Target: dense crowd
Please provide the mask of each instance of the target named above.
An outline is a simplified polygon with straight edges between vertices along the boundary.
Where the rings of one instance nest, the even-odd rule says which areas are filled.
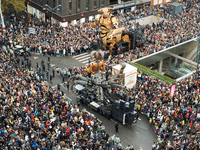
[[[200,128],[200,117],[198,114],[200,109],[199,94],[199,81],[198,76],[195,72],[192,76],[181,81],[176,83],[176,87],[174,95],[172,96],[170,91],[172,85],[168,85],[153,77],[147,75],[140,72],[138,75],[138,79],[137,86],[132,92],[135,98],[137,110],[143,114],[146,114],[149,119],[149,124],[153,126],[155,131],[154,131],[158,136],[157,143],[157,147],[154,149],[174,149],[172,148],[181,149],[200,149],[199,145],[200,139],[199,140]],[[174,137],[171,144],[170,140],[170,136]]]
[[[49,21],[45,22],[32,19],[27,25],[22,22],[6,23],[6,32],[2,37],[3,42],[11,43],[10,48],[18,44],[24,45],[27,51],[44,54],[47,53],[52,56],[60,56],[73,55],[90,50],[97,41],[98,35],[97,28],[94,28],[87,25],[87,22],[82,24],[78,23],[75,25],[69,25],[66,27],[62,27],[55,23],[54,31]],[[199,33],[199,20],[198,13],[199,9],[197,4],[192,2],[184,2],[183,9],[182,13],[175,15],[169,14],[168,9],[168,4],[162,6],[164,7],[156,6],[153,7],[145,6],[133,12],[128,11],[124,13],[117,13],[116,17],[118,20],[119,27],[124,26],[128,31],[135,27],[134,25],[134,21],[129,18],[143,14],[143,16],[158,15],[158,11],[163,12],[165,18],[163,21],[149,25],[149,24],[144,26],[144,32],[143,36],[146,41],[146,43],[143,47],[137,48],[133,51],[129,52],[131,59],[136,59],[164,49],[196,37]],[[31,27],[35,28],[35,34],[30,34],[29,28],[33,28]],[[125,56],[125,59],[130,59]]]
[[[22,65],[18,64],[17,59],[13,56],[1,50],[0,63],[1,70],[0,75],[0,129],[1,133],[0,140],[0,149],[40,149],[44,150],[51,149],[55,150],[64,149],[73,149],[80,150],[88,148],[92,150],[97,149],[101,150],[111,148],[113,145],[113,141],[105,131],[105,126],[94,116],[86,111],[85,109],[81,110],[77,105],[72,104],[69,100],[64,97],[64,94],[57,91],[44,82],[38,82],[33,73],[32,73]]]
[[[0,63],[1,67],[0,106],[1,111],[0,126],[1,130],[0,145],[2,149],[38,149],[60,149],[63,147],[70,149],[74,148],[77,149],[104,149],[113,147],[112,139],[106,134],[104,125],[95,118],[83,110],[81,111],[78,106],[74,105],[61,94],[42,82],[38,82],[33,74],[29,74],[27,70],[22,66],[18,64],[17,59],[1,51]],[[168,85],[155,78],[138,71],[138,79],[136,88],[126,90],[128,94],[134,96],[137,110],[148,117],[149,121],[149,125],[153,127],[158,137],[157,141],[153,146],[154,149],[199,149],[200,120],[197,115],[200,109],[199,97],[199,81],[196,74],[181,81],[176,83],[176,88],[174,96],[170,96],[170,89],[172,85]],[[47,49],[47,53],[51,55],[73,55],[88,50],[97,39],[96,29],[87,26],[87,24],[70,25],[66,28],[58,27],[54,29],[55,33],[53,38],[51,27],[49,23],[35,21],[25,25],[21,22],[19,23],[7,24],[6,28],[6,32],[2,37],[3,41],[12,46],[11,42],[15,45],[21,44],[26,46],[28,51],[42,53]],[[147,46],[130,51],[119,55],[106,62],[107,70],[111,72],[111,66],[123,62],[127,62],[161,50],[179,43],[186,41],[199,35],[199,27],[198,6],[194,1],[184,2],[183,13],[176,15],[171,15],[167,13],[168,5],[163,6],[165,16],[165,20],[159,23],[145,26],[144,34],[145,38],[148,42]],[[157,7],[146,7],[136,11],[137,15],[144,13],[146,17],[151,14],[156,15],[157,10],[161,8]],[[128,30],[134,26],[126,17],[133,15],[130,11],[129,13],[119,15],[116,17],[127,19],[119,21],[119,25],[126,26]],[[37,37],[28,33],[28,27],[36,27]],[[122,97],[128,96],[123,90],[117,89],[111,89]],[[73,71],[78,72],[80,71],[87,75],[84,68],[78,68]],[[173,137],[172,144],[170,139],[171,135]]]

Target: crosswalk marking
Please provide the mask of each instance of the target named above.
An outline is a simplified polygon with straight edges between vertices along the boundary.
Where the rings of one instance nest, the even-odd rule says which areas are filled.
[[[72,57],[82,63],[86,65],[89,65],[89,59],[91,58],[90,55],[90,53],[89,55],[86,51],[86,53],[84,53],[73,56]],[[91,59],[90,64],[94,62],[94,60],[92,60]]]
[[[79,57],[83,55],[91,55],[87,53],[89,52],[84,52],[86,53],[79,54],[73,57],[74,58]]]
[[[88,61],[90,60],[85,60],[87,61],[80,61],[85,64],[90,62]],[[92,61],[91,60],[91,62],[92,62]]]
[[[79,59],[79,61],[83,62],[85,60],[89,60],[88,57],[84,57],[84,58]]]

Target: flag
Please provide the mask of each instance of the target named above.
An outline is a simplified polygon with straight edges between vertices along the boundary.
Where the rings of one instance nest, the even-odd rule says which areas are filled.
[[[176,85],[172,85],[171,87],[171,91],[170,96],[173,97],[175,90]]]

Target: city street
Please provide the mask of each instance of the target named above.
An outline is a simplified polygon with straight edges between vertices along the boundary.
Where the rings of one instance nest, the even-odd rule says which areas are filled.
[[[146,116],[140,114],[138,121],[133,125],[122,125],[120,122],[119,131],[117,134],[115,131],[115,123],[116,121],[112,119],[109,120],[103,116],[93,111],[92,112],[98,119],[102,121],[106,128],[106,132],[111,136],[114,134],[119,136],[121,140],[121,142],[124,148],[126,148],[128,144],[133,145],[135,149],[137,149],[141,146],[143,150],[151,150],[153,142],[157,141],[156,140],[156,135],[153,133],[153,129],[149,124]],[[77,61],[73,58],[69,56],[65,56],[67,57],[51,57],[50,62],[50,72],[48,73],[52,74],[52,70],[54,67],[55,71],[56,71],[56,67],[63,68],[69,68],[69,67],[73,68],[75,66],[79,66],[77,67],[84,65],[79,61]],[[55,73],[55,78],[53,78],[52,83],[53,84],[49,83],[52,87],[57,89],[58,82],[61,86],[61,90],[65,93],[67,98],[72,101],[73,104],[77,104],[77,101],[78,97],[72,92],[67,90],[62,83],[62,79],[61,76],[56,74],[56,72]],[[41,61],[44,60],[45,67],[47,68],[47,63],[48,57],[35,54],[33,54],[30,57],[32,63],[32,67],[36,68],[36,63],[38,63],[38,65],[41,65]],[[82,108],[84,107],[88,108],[85,106],[81,106]]]

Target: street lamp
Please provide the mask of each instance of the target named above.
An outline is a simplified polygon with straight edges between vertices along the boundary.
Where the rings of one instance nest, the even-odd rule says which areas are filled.
[[[53,8],[51,7],[47,4],[44,5],[48,8],[43,8],[43,10],[46,10],[51,11],[52,15],[52,20],[51,20],[53,31],[53,42],[54,40],[54,33],[53,20],[53,13],[56,9],[59,10],[61,9],[57,8],[62,6],[60,5],[59,5]]]

